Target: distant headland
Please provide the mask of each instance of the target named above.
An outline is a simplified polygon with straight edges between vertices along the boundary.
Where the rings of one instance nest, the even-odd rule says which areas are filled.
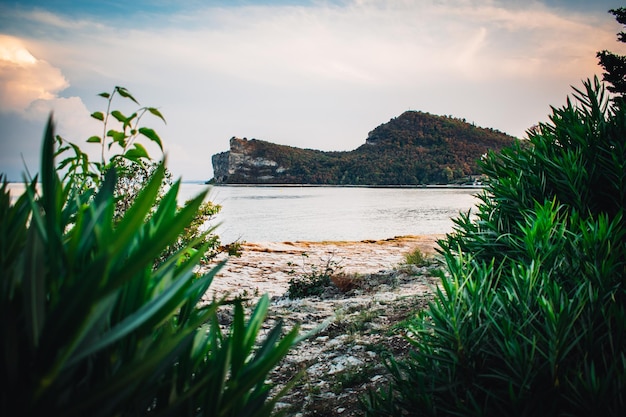
[[[234,137],[230,139],[230,150],[211,156],[215,175],[209,182],[218,185],[270,185],[283,184],[369,186],[402,186],[475,184],[479,175],[478,160],[489,151],[497,151],[514,143],[516,138],[494,129],[478,127],[461,119],[415,111],[408,111],[373,129],[363,145],[354,150],[345,152],[330,152],[292,147],[255,139],[242,139]]]

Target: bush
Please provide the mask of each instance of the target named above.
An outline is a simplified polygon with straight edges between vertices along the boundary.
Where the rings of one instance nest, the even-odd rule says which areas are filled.
[[[200,303],[219,267],[202,276],[195,276],[194,270],[208,246],[206,242],[193,249],[203,236],[186,244],[155,268],[154,260],[182,234],[193,221],[205,197],[206,191],[181,208],[177,207],[178,180],[155,206],[165,175],[165,167],[161,164],[119,220],[115,219],[116,169],[107,169],[102,178],[67,174],[62,181],[56,172],[54,129],[50,121],[44,137],[40,175],[41,195],[36,192],[36,181],[26,185],[26,192],[12,204],[5,181],[0,192],[0,296],[1,378],[0,411],[3,415],[125,416],[144,415],[234,416],[269,415],[282,392],[270,396],[271,386],[266,383],[267,374],[285,355],[295,341],[297,327],[284,335],[280,322],[260,340],[260,330],[270,302],[266,296],[261,299],[247,322],[241,302],[234,301],[234,322],[225,334],[220,330],[216,311],[226,300]],[[98,183],[95,189],[86,184],[87,179]]]
[[[300,274],[292,269],[288,273],[293,276],[288,283],[288,296],[293,299],[311,296],[320,296],[331,284],[331,276],[340,268],[339,263],[330,257],[321,265],[306,265],[305,260],[309,255],[305,253],[302,255],[303,259]],[[287,264],[291,267],[296,266],[291,263]]]
[[[406,254],[405,255],[405,263],[408,265],[414,265],[420,267],[427,266],[429,263],[425,256],[419,248],[415,248],[414,250]]]
[[[626,110],[609,102],[598,80],[584,82],[584,91],[575,90],[575,101],[553,111],[551,122],[529,132],[529,146],[518,145],[499,154],[490,154],[483,164],[483,170],[490,178],[473,222],[468,214],[456,219],[454,231],[439,244],[447,269],[431,305],[405,328],[414,349],[409,360],[386,360],[394,381],[387,391],[372,392],[362,401],[369,415],[461,415],[465,416],[580,415],[622,416],[626,410],[626,225],[624,218],[626,194]]]
[[[163,152],[163,143],[157,132],[143,124],[144,116],[151,115],[165,123],[165,118],[156,107],[140,107],[127,116],[119,110],[111,108],[116,97],[139,106],[137,99],[124,87],[116,86],[110,93],[104,92],[97,95],[106,100],[106,112],[92,112],[91,117],[102,122],[102,134],[92,136],[85,141],[91,146],[98,146],[101,160],[95,162],[90,160],[88,155],[78,145],[59,136],[55,138],[58,147],[55,154],[56,159],[61,159],[58,165],[58,171],[64,172],[63,182],[84,191],[100,186],[106,172],[111,169],[117,170],[117,179],[114,190],[115,204],[114,220],[118,222],[132,205],[143,188],[163,161],[157,161],[149,156],[146,146],[152,142]],[[208,243],[204,254],[204,258],[212,258],[218,253],[220,245],[219,236],[204,232],[209,220],[221,210],[220,206],[208,201],[201,205],[189,227],[155,260],[155,267],[180,249],[193,241],[190,250],[197,250],[201,244]],[[171,173],[166,168],[164,177],[154,202],[153,211],[173,183]]]

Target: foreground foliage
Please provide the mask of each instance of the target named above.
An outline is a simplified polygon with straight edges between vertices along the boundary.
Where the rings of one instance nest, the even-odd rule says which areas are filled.
[[[106,101],[106,110],[93,112],[90,117],[102,123],[102,134],[92,136],[86,140],[87,145],[98,148],[99,157],[97,161],[93,161],[81,146],[57,135],[55,138],[57,145],[55,156],[58,161],[58,171],[63,173],[62,181],[76,188],[75,192],[83,192],[100,186],[107,171],[114,168],[117,173],[117,180],[114,187],[115,207],[114,220],[118,222],[134,202],[140,192],[153,175],[163,161],[154,160],[149,154],[147,149],[151,144],[163,153],[163,141],[157,132],[144,124],[145,117],[150,115],[165,123],[165,118],[157,108],[142,106],[129,90],[123,87],[117,86],[110,92],[103,92],[97,95]],[[201,244],[207,243],[205,250],[205,257],[210,258],[216,255],[220,246],[219,237],[215,234],[205,234],[201,232],[211,218],[220,211],[221,207],[206,200],[199,208],[193,221],[177,239],[171,243],[155,261],[156,266],[181,248],[194,241],[196,251]],[[172,174],[166,169],[154,205],[157,206],[169,187],[173,184]],[[116,97],[123,102],[118,104],[130,104],[134,110],[128,115],[114,107]]]
[[[260,329],[269,305],[267,297],[262,298],[247,322],[241,302],[233,301],[234,314],[233,323],[225,334],[220,328],[216,312],[226,301],[200,302],[219,267],[202,276],[196,276],[194,270],[209,245],[202,236],[181,246],[155,269],[154,260],[176,241],[194,219],[205,198],[206,192],[189,201],[183,208],[176,207],[180,181],[174,183],[155,206],[165,175],[164,164],[158,165],[153,175],[120,218],[115,219],[116,203],[114,196],[117,178],[115,169],[107,169],[97,188],[86,186],[80,175],[70,175],[61,180],[57,173],[54,129],[51,121],[45,133],[40,174],[41,194],[37,192],[35,181],[27,185],[25,193],[12,202],[5,181],[0,192],[0,302],[1,374],[0,414],[5,415],[24,415],[105,416],[116,415],[269,416],[280,394],[270,397],[271,386],[265,383],[268,372],[284,357],[296,338],[297,327],[284,335],[279,322],[261,341]]]
[[[517,146],[498,154],[490,154],[482,166],[490,181],[473,220],[468,213],[456,220],[455,231],[439,244],[448,269],[431,305],[406,327],[414,350],[410,360],[397,361],[390,357],[386,363],[394,378],[389,390],[371,394],[363,401],[369,415],[506,416],[540,415],[544,416],[585,415],[622,416],[626,409],[626,224],[624,217],[626,194],[626,110],[610,103],[598,79],[585,82],[583,91],[575,90],[575,101],[553,111],[550,122],[529,133],[530,147]]]

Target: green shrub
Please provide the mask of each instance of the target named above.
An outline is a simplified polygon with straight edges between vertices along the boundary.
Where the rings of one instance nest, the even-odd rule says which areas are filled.
[[[97,95],[107,101],[106,112],[95,111],[91,117],[102,122],[102,135],[89,137],[86,142],[91,146],[99,146],[100,160],[96,162],[91,161],[86,153],[76,144],[56,136],[58,147],[55,156],[61,159],[58,165],[58,170],[64,172],[63,181],[83,191],[99,186],[107,170],[114,168],[118,172],[113,195],[116,201],[114,218],[116,222],[120,220],[133,203],[145,185],[154,174],[163,161],[157,161],[149,156],[145,144],[154,143],[163,152],[162,140],[154,129],[144,126],[142,121],[146,115],[151,115],[165,122],[165,118],[156,107],[139,107],[129,116],[124,115],[121,111],[113,108],[114,98],[118,97],[139,106],[139,102],[126,88],[117,86],[110,93],[104,92]],[[205,200],[199,208],[193,220],[181,235],[167,247],[161,255],[155,259],[155,267],[182,248],[193,242],[189,250],[196,250],[203,244],[207,243],[204,254],[205,259],[213,258],[220,250],[220,237],[213,233],[204,233],[209,221],[221,210],[221,206]],[[171,173],[166,167],[163,181],[153,205],[155,209],[173,182]]]
[[[270,370],[284,357],[296,339],[297,327],[284,335],[279,322],[261,340],[260,329],[269,305],[268,297],[262,297],[247,322],[241,302],[233,301],[234,319],[226,334],[220,330],[216,310],[227,301],[200,303],[219,267],[198,278],[193,272],[209,244],[205,242],[195,248],[203,235],[186,244],[155,268],[154,260],[175,241],[193,221],[205,197],[206,192],[189,201],[182,209],[176,206],[180,181],[174,182],[155,206],[166,174],[162,163],[119,220],[115,219],[116,201],[114,197],[117,176],[115,169],[107,169],[101,178],[72,174],[59,178],[54,158],[59,152],[55,148],[54,129],[50,121],[45,134],[40,175],[41,195],[37,194],[35,181],[26,185],[26,192],[12,203],[5,182],[0,191],[0,296],[1,378],[0,411],[2,415],[126,416],[139,415],[240,416],[269,415],[281,393],[271,393],[266,378]],[[68,168],[65,159],[59,163]]]
[[[405,328],[414,349],[409,360],[386,359],[394,380],[388,390],[370,393],[362,401],[368,415],[460,415],[464,416],[587,415],[620,416],[626,412],[626,229],[624,214],[626,198],[626,110],[609,102],[598,80],[584,82],[584,91],[575,90],[575,102],[569,100],[563,108],[553,110],[550,122],[529,133],[529,146],[519,145],[498,154],[489,154],[482,167],[490,179],[473,221],[468,213],[455,220],[455,230],[439,243],[447,270],[431,305]]]
[[[414,250],[406,254],[405,255],[405,263],[408,265],[415,265],[419,267],[427,266],[429,263],[425,256],[419,248],[415,248]]]
[[[216,228],[206,228],[207,223],[220,211],[221,206],[217,205],[210,201],[204,201],[199,207],[194,218],[174,242],[171,242],[164,252],[156,259],[155,264],[157,266],[164,261],[178,252],[183,248],[187,248],[186,256],[190,256],[192,252],[202,249],[203,253],[202,261],[206,261],[216,256],[220,250],[220,241],[219,236],[213,233]]]
[[[287,273],[294,276],[288,281],[288,296],[293,299],[321,295],[331,284],[331,276],[340,268],[339,263],[330,257],[321,265],[307,265],[304,259],[308,258],[308,254],[302,253],[303,261],[300,273],[292,269]],[[290,263],[287,265],[294,268],[294,264]]]
[[[97,111],[91,114],[92,118],[102,122],[102,136],[94,135],[87,139],[87,143],[99,146],[100,160],[94,161],[76,144],[57,135],[55,139],[58,146],[55,152],[55,157],[60,160],[58,164],[58,171],[63,173],[62,179],[64,183],[82,187],[82,191],[94,186],[99,186],[108,170],[115,166],[118,170],[119,180],[115,186],[119,189],[115,196],[122,200],[116,208],[116,215],[123,213],[130,205],[140,189],[142,183],[132,180],[133,176],[138,175],[145,181],[155,167],[145,145],[152,142],[163,152],[162,140],[154,129],[143,125],[142,120],[147,113],[165,122],[163,115],[154,107],[140,107],[127,117],[120,110],[112,109],[113,100],[116,96],[131,102],[139,106],[139,103],[125,87],[115,86],[111,93],[103,92],[97,95],[107,100],[106,112]],[[166,184],[171,186],[171,175],[166,174]]]

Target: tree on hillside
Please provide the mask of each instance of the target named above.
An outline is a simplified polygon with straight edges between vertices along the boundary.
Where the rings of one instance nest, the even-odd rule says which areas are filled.
[[[626,56],[615,54],[607,50],[596,53],[600,64],[604,69],[603,80],[608,83],[607,89],[611,92],[618,94],[623,100],[626,95]],[[626,25],[626,8],[623,7],[609,10],[609,13],[613,14],[618,22],[623,25]],[[626,32],[618,32],[617,39],[621,42],[626,42]]]

